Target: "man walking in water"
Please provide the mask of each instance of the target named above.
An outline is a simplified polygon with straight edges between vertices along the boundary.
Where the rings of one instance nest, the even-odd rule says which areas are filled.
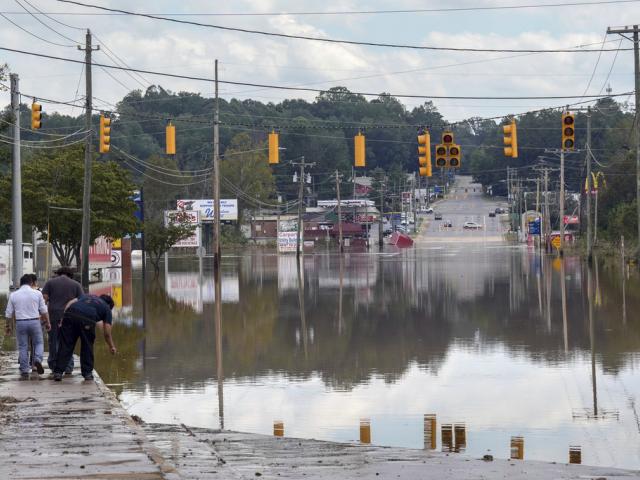
[[[56,272],[56,277],[47,281],[42,290],[44,298],[48,305],[48,309],[51,326],[48,336],[49,355],[47,361],[50,370],[53,371],[55,367],[55,361],[58,350],[60,322],[62,321],[65,307],[69,301],[77,298],[84,294],[82,287],[77,281],[73,280],[73,270],[69,267],[60,267]],[[74,367],[74,363],[73,356],[71,356],[69,362],[64,368],[64,373],[71,374]]]
[[[71,300],[67,305],[65,309],[59,334],[59,347],[54,370],[54,381],[61,381],[63,372],[67,366],[70,358],[72,357],[76,342],[80,337],[81,345],[80,355],[81,373],[86,381],[93,380],[94,357],[93,350],[96,326],[103,326],[104,338],[109,347],[112,354],[116,354],[116,348],[111,335],[112,319],[111,310],[115,304],[109,295],[99,295],[83,294],[79,298]]]

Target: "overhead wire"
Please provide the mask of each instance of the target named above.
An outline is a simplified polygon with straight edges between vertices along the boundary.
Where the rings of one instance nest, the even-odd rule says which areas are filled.
[[[71,48],[75,47],[75,45],[71,45],[63,44],[51,41],[36,34],[18,24],[3,14],[1,12],[0,14],[3,18],[15,26],[26,33],[46,43],[56,46]]]
[[[594,98],[626,96],[629,92],[605,95],[574,95],[520,96],[464,96],[430,95],[387,93],[383,94],[395,98],[433,99],[452,99],[467,100],[471,99],[482,100],[541,100]],[[198,81],[215,82],[212,78],[185,75],[131,68],[92,62],[93,66],[119,70],[125,70],[154,75]],[[225,80],[219,80],[218,83],[233,85],[238,85],[280,90],[319,93],[333,93],[322,89],[253,83]],[[16,49],[0,46],[0,50],[73,63],[86,63],[79,60]],[[380,97],[381,93],[342,91],[336,93],[351,96]]]
[[[113,8],[71,0],[56,0],[59,2],[89,8],[158,20],[162,21],[234,32],[273,37],[338,44],[381,47],[388,48],[420,50],[437,51],[475,52],[532,53],[578,53],[598,52],[598,50],[588,49],[505,49],[493,49],[446,47],[417,45],[370,42],[358,41],[301,35],[297,35],[235,27],[178,19],[156,15]]]
[[[30,6],[40,14],[59,24],[68,28],[83,31],[85,30],[85,28],[77,27],[69,25],[63,22],[58,20],[52,16],[44,12],[37,7],[32,4],[27,0],[22,0]],[[34,14],[30,12],[31,15],[35,15]]]
[[[69,37],[61,33],[43,21],[21,4],[19,0],[14,0],[21,8],[37,21],[44,26],[59,36],[64,39],[72,42],[77,45],[79,43],[74,39]]]

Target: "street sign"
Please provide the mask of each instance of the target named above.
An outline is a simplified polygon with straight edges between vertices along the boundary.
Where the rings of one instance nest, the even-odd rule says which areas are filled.
[[[541,231],[540,223],[540,219],[538,218],[528,223],[529,229],[529,234],[534,235],[540,235]]]
[[[177,222],[178,217],[182,223],[187,223],[192,225],[195,227],[191,236],[177,242],[172,247],[197,247],[201,246],[200,229],[198,225],[199,223],[199,210],[177,210],[173,211],[165,211],[165,225],[173,224]]]
[[[559,250],[561,245],[561,240],[560,236],[555,236],[551,239],[551,243],[553,247]]]
[[[566,215],[562,218],[564,218],[564,223],[565,225],[574,224],[579,224],[579,217],[576,215]]]

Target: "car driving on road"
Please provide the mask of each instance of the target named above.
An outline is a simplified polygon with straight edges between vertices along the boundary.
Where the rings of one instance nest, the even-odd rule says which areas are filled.
[[[442,220],[443,217],[441,213],[435,213],[434,216],[434,220]]]
[[[481,229],[482,227],[483,226],[475,222],[469,221],[468,221],[464,223],[463,228],[466,229]]]

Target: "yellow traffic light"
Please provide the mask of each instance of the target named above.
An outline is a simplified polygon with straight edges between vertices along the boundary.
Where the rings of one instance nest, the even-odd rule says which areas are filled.
[[[451,144],[448,149],[448,166],[451,168],[460,168],[461,163],[460,159],[461,155],[461,150],[459,145],[455,144]]]
[[[175,155],[176,151],[176,132],[175,127],[170,121],[166,127],[166,155]]]
[[[430,135],[428,131],[425,131],[424,133],[418,136],[418,149],[419,171],[419,176],[424,176],[431,177],[432,175],[431,157],[430,142]]]
[[[111,119],[102,114],[100,117],[99,146],[99,153],[108,153],[110,148],[110,133],[111,129],[110,127],[111,123]]]
[[[503,130],[504,134],[503,141],[505,146],[504,149],[504,154],[506,157],[517,158],[518,154],[517,128],[515,119],[512,119],[510,124],[503,126]]]
[[[562,115],[562,150],[574,150],[575,146],[575,119],[574,114],[565,111]]]
[[[269,164],[279,164],[279,135],[273,131],[268,135],[268,154]]]
[[[454,139],[453,133],[450,131],[444,131],[442,135],[442,143],[448,145],[453,143]]]
[[[448,160],[447,150],[447,146],[443,144],[438,144],[435,149],[436,153],[436,158],[435,163],[436,167],[443,168],[447,166]]]
[[[31,106],[31,127],[33,130],[40,129],[42,125],[41,116],[42,106],[34,101]]]
[[[360,131],[354,138],[354,156],[355,164],[354,162],[355,167],[364,167],[366,162],[365,161],[365,138]]]

